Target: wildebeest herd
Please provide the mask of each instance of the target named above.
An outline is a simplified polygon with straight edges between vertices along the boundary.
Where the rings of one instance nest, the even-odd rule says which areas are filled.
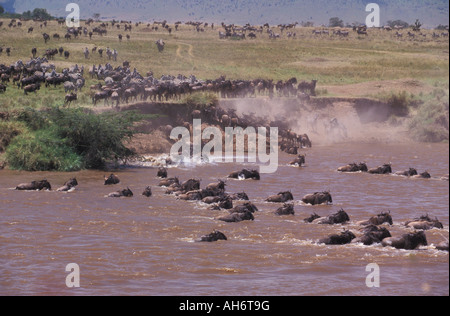
[[[341,245],[353,243],[357,243],[365,245],[380,244],[384,247],[388,246],[400,249],[413,250],[420,246],[428,246],[425,230],[434,229],[444,229],[443,225],[437,218],[433,218],[426,214],[405,222],[399,225],[412,231],[396,237],[392,236],[386,225],[395,225],[390,211],[375,214],[367,220],[356,222],[361,228],[354,232],[344,228],[342,232],[319,239],[314,243],[329,245]],[[159,180],[158,186],[166,190],[164,194],[174,196],[179,200],[196,201],[205,205],[209,205],[209,210],[229,210],[226,215],[215,216],[216,220],[230,223],[256,219],[255,216],[259,211],[258,207],[251,201],[245,192],[233,193],[226,191],[226,181],[222,180],[208,184],[205,188],[201,188],[201,180],[193,178],[181,182],[178,177],[168,177],[168,170],[164,167],[159,167],[156,176]],[[266,198],[265,202],[269,204],[282,204],[272,213],[276,216],[295,215],[294,206],[294,197],[290,191],[284,191]],[[350,215],[342,208],[335,213],[325,216],[321,216],[314,213],[303,221],[314,225],[344,225],[350,223]],[[306,195],[301,199],[301,203],[313,205],[332,204],[333,202],[330,192],[316,192]],[[227,179],[252,180],[258,181],[262,178],[257,170],[243,169],[228,174]],[[17,185],[16,190],[51,190],[51,185],[46,179]],[[226,235],[219,231],[215,230],[209,234],[200,237],[197,241],[204,241],[209,242],[227,239]],[[134,197],[130,187],[109,193],[106,197]],[[65,192],[74,191],[78,183],[74,177],[68,181],[56,191]],[[117,185],[121,183],[118,175],[112,174],[104,179],[104,185]],[[443,241],[434,247],[439,250],[448,251],[449,247],[448,241]],[[151,185],[143,189],[142,195],[146,197],[152,197]]]

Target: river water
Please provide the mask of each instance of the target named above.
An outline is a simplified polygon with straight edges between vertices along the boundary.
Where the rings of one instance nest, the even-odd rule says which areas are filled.
[[[437,178],[449,173],[449,148],[447,144],[336,144],[305,149],[306,165],[300,168],[287,166],[293,156],[280,154],[278,171],[273,174],[263,174],[261,181],[247,180],[227,180],[227,192],[246,192],[259,209],[253,222],[227,223],[214,219],[228,211],[212,211],[202,203],[181,201],[164,194],[165,189],[157,186],[156,168],[128,168],[115,171],[122,183],[112,187],[103,185],[104,171],[84,171],[73,173],[34,173],[3,170],[0,174],[0,295],[296,295],[449,295],[449,253],[434,249],[434,245],[449,238],[449,183]],[[426,231],[428,245],[411,251],[356,244],[337,246],[318,245],[316,241],[333,233],[339,233],[345,228],[359,234],[357,222],[389,209],[395,224],[387,227],[394,237],[410,231],[402,226],[405,221],[427,214],[440,220],[445,228]],[[203,187],[245,166],[257,167],[249,164],[216,163],[169,168],[169,176],[177,176],[182,180],[200,178]],[[391,161],[394,172],[414,167],[420,172],[427,170],[433,179],[410,179],[395,175],[343,174],[336,171],[338,167],[354,161],[365,161],[370,168]],[[73,193],[13,191],[16,184],[47,178],[55,189],[71,177],[76,177],[80,185]],[[290,189],[295,199],[295,216],[277,216],[273,213],[280,205],[263,202],[266,197]],[[350,216],[350,224],[330,226],[304,223],[303,219],[314,212],[324,216],[337,212],[342,207]],[[299,201],[306,194],[329,189],[333,198],[333,205],[310,206]],[[66,266],[70,263],[78,264],[80,271],[80,288],[66,287]],[[366,286],[366,265],[376,262],[380,269],[380,288]],[[194,242],[215,229],[222,231],[229,239],[212,243]],[[106,198],[107,193],[128,187],[136,194],[131,198]],[[149,198],[140,195],[147,185],[152,186],[153,196]]]

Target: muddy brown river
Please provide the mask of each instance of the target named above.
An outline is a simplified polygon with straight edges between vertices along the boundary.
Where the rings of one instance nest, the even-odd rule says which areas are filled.
[[[307,154],[305,166],[299,168],[287,166],[293,156],[280,153],[278,171],[274,174],[263,174],[261,180],[227,180],[226,190],[233,193],[245,191],[259,209],[253,222],[227,223],[214,219],[228,211],[213,211],[203,203],[182,201],[164,194],[165,189],[157,186],[156,167],[128,168],[114,171],[122,181],[116,186],[103,186],[104,171],[84,171],[73,173],[35,173],[0,170],[0,294],[5,295],[318,295],[449,295],[449,253],[435,249],[435,245],[449,238],[449,183],[438,178],[449,173],[449,144],[339,144],[315,147],[301,151]],[[445,228],[426,231],[428,246],[421,246],[415,250],[399,250],[378,244],[370,246],[359,244],[329,246],[316,244],[318,239],[348,229],[359,235],[357,222],[389,209],[394,221],[393,226],[386,226],[394,237],[411,231],[402,225],[405,221],[427,214],[440,220]],[[257,167],[251,164],[213,163],[169,168],[169,176],[178,176],[182,181],[194,177],[202,180],[202,188],[245,166]],[[370,168],[390,161],[394,172],[414,167],[420,172],[427,170],[433,179],[414,179],[392,175],[375,175],[364,173],[343,174],[336,171],[338,167],[354,161],[365,161]],[[55,189],[71,177],[76,177],[80,185],[69,194],[53,191],[32,192],[14,191],[16,184],[47,178]],[[273,213],[281,204],[263,202],[269,196],[289,189],[295,198],[295,215],[277,216]],[[313,213],[326,216],[342,208],[350,215],[350,223],[343,225],[322,225],[305,223],[303,219]],[[300,201],[304,195],[329,189],[333,198],[333,205],[307,206]],[[78,264],[80,272],[80,287],[66,287],[66,266],[70,263]],[[366,266],[372,263],[379,265],[380,287],[368,287]],[[224,233],[229,240],[210,243],[194,242],[215,229]],[[135,193],[133,198],[106,198],[106,194],[128,187]],[[153,196],[146,198],[140,194],[147,185],[152,186]]]

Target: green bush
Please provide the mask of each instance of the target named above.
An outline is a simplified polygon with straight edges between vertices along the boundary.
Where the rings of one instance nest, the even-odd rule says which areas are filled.
[[[448,94],[445,100],[437,100],[435,99],[426,101],[419,107],[416,115],[409,125],[409,128],[413,138],[419,141],[426,142],[440,142],[449,140],[449,109]]]
[[[73,171],[82,169],[83,165],[81,157],[76,154],[67,144],[56,135],[54,131],[48,129],[36,131],[32,133],[25,133],[16,137],[8,147],[6,151],[6,160],[10,168],[19,170],[36,171]]]
[[[3,152],[11,142],[13,138],[27,131],[27,128],[25,124],[21,122],[9,121],[0,121],[0,152]]]
[[[48,113],[56,132],[61,139],[66,139],[67,145],[74,150],[75,153],[82,157],[85,167],[89,169],[103,168],[107,161],[130,158],[134,153],[124,145],[124,141],[131,138],[133,134],[132,126],[134,122],[139,120],[138,116],[133,112],[123,112],[119,113],[107,112],[100,114],[96,114],[90,111],[79,108],[75,109],[64,109],[56,108]]]

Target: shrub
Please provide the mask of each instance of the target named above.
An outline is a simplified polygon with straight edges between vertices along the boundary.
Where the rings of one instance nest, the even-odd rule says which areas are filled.
[[[26,125],[25,124],[21,122],[7,121],[0,121],[0,152],[3,152],[13,139],[15,137],[27,131]]]
[[[409,125],[410,132],[413,138],[419,141],[426,142],[434,142],[449,141],[449,108],[448,95],[446,100],[430,100],[425,102],[419,107],[416,115]]]
[[[54,131],[50,130],[41,130],[31,133],[25,133],[15,138],[6,150],[6,159],[10,168],[14,169],[32,171],[71,171],[80,170],[83,166],[81,157],[80,157],[56,135]]]
[[[56,132],[61,139],[66,139],[67,145],[74,150],[75,153],[82,157],[85,167],[89,169],[103,168],[108,160],[116,160],[130,158],[134,153],[124,145],[124,141],[131,138],[133,134],[132,127],[134,122],[139,120],[137,115],[133,112],[123,112],[119,113],[107,112],[100,114],[96,114],[79,108],[75,109],[64,109],[56,108],[49,113]]]

